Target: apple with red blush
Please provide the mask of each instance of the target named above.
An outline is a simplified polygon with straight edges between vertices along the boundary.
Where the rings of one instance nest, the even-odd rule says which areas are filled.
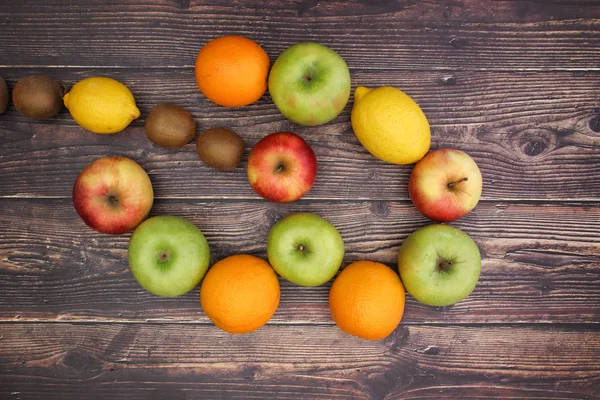
[[[442,222],[450,222],[462,217],[470,212],[477,204],[481,196],[482,188],[482,175],[475,161],[465,152],[455,149],[444,148],[430,152],[417,162],[411,173],[409,181],[409,195],[416,208],[425,216],[435,221]]]
[[[250,185],[259,196],[274,202],[292,202],[304,196],[313,186],[317,172],[317,158],[311,146],[299,136],[290,132],[276,132],[268,135],[259,141],[252,149],[249,155],[247,172]]]
[[[153,190],[151,182],[147,174],[139,164],[127,157],[105,157],[93,161],[80,172],[73,185],[72,198],[75,209],[84,222],[90,227],[98,232],[110,234],[122,234],[133,230],[146,218],[153,204]]]

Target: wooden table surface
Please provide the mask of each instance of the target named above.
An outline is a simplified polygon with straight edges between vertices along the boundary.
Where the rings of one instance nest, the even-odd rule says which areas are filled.
[[[214,1],[54,0],[37,1],[3,0],[0,4],[0,73],[12,88],[20,77],[39,72],[71,85],[84,77],[105,74],[130,86],[143,116],[118,135],[93,135],[76,125],[65,108],[55,118],[35,121],[21,116],[11,104],[0,120],[0,399],[386,399],[520,399],[525,398],[600,399],[600,3],[596,0],[560,1],[359,1]],[[329,286],[302,288],[282,281],[280,307],[268,325],[248,335],[229,335],[217,329],[200,310],[198,288],[179,298],[165,299],[146,293],[133,279],[126,260],[129,235],[112,236],[96,233],[84,225],[74,210],[70,194],[75,177],[84,166],[100,156],[123,155],[138,161],[149,173],[157,196],[151,215],[173,214],[189,218],[207,236],[214,261],[242,252],[264,257],[266,234],[276,220],[295,211],[317,212],[338,227],[346,243],[345,264],[365,258],[395,267],[399,246],[412,231],[431,222],[416,212],[406,193],[411,166],[390,165],[372,157],[356,140],[348,119],[353,100],[333,122],[313,128],[295,126],[280,114],[266,93],[257,103],[236,110],[214,105],[198,92],[193,73],[196,54],[208,40],[224,34],[241,34],[259,42],[273,62],[285,48],[299,41],[318,41],[337,51],[350,66],[353,86],[395,85],[417,100],[432,126],[432,149],[450,147],[468,152],[480,166],[484,180],[483,197],[474,212],[452,224],[470,234],[482,250],[483,268],[479,284],[470,297],[449,308],[428,307],[407,296],[405,317],[394,333],[382,341],[366,341],[345,334],[332,323],[327,303]],[[313,145],[320,164],[316,184],[306,197],[292,204],[276,204],[259,199],[248,184],[245,171],[248,149],[269,132],[295,131]],[[198,160],[193,143],[178,151],[153,146],[144,136],[144,119],[154,105],[171,101],[191,110],[201,130],[221,125],[238,131],[248,145],[241,167],[231,173],[216,172]]]

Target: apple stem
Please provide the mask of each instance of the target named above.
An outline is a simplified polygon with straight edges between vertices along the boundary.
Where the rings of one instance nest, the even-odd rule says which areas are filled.
[[[439,270],[443,272],[449,272],[452,267],[453,263],[453,262],[448,260],[444,260],[444,261],[439,262],[438,267]]]
[[[282,172],[285,168],[283,164],[279,164],[275,170],[274,172],[277,174]]]
[[[468,177],[465,177],[461,179],[460,180],[448,183],[448,188],[451,188],[456,185],[462,182],[468,181]]]
[[[297,250],[301,252],[303,254],[305,254],[309,252],[309,251],[303,244],[299,244],[297,247]]]

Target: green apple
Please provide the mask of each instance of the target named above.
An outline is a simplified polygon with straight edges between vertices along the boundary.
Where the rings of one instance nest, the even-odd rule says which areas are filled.
[[[267,237],[267,253],[269,262],[278,274],[287,280],[301,286],[318,286],[330,280],[340,268],[345,253],[343,239],[335,227],[330,223],[318,215],[310,213],[295,213],[287,216],[273,225]]]
[[[334,51],[323,45],[312,42],[300,42],[284,50],[272,66],[268,80],[268,89],[273,101],[282,114],[291,121],[300,125],[313,126],[324,124],[332,120],[339,115],[346,105],[350,95],[351,82],[349,69],[343,58]]]
[[[128,255],[130,268],[135,278],[142,287],[153,294],[165,297],[174,297],[187,293],[199,283],[208,269],[210,257],[209,246],[203,234],[196,226],[186,219],[175,216],[157,216],[146,220],[136,228],[129,242]]]
[[[481,258],[479,250],[474,241],[464,232],[448,225],[440,224],[432,224],[419,229],[412,233],[403,243],[400,248],[398,258],[398,267],[399,273],[406,290],[417,300],[425,304],[435,306],[446,306],[454,304],[466,298],[474,289],[478,281],[481,269]]]

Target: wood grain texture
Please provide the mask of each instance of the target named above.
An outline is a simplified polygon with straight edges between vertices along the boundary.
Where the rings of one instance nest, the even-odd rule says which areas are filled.
[[[454,0],[450,2],[431,2],[424,0],[389,2],[378,2],[357,0],[320,2],[312,0],[298,1],[289,1],[257,0],[232,2],[225,0],[214,0],[209,3],[198,0],[154,0],[151,5],[164,14],[186,13],[190,10],[196,13],[203,12],[207,18],[214,17],[264,16],[270,13],[279,13],[284,16],[309,18],[358,16],[394,13],[399,22],[411,21],[459,23],[464,22],[520,22],[520,23],[594,18],[600,15],[600,7],[595,0],[566,0],[559,2],[552,2],[545,0],[516,1],[512,0],[498,0],[482,6],[477,0]],[[68,13],[78,12],[83,13],[90,11],[90,6],[99,6],[97,2],[86,0],[76,2],[68,0],[53,0],[44,4],[23,3],[17,0],[4,0],[3,8],[27,14],[37,12],[56,12],[62,7]],[[144,10],[148,11],[147,4],[136,0],[105,0],[100,4],[116,12]]]
[[[180,67],[193,65],[199,49],[212,38],[227,34],[238,34],[251,37],[263,46],[273,60],[287,47],[295,42],[309,40],[324,43],[340,53],[352,68],[386,69],[463,70],[516,70],[597,69],[600,52],[595,44],[600,38],[600,12],[597,3],[589,1],[548,5],[541,2],[502,2],[489,8],[480,6],[476,1],[462,1],[439,5],[423,1],[403,1],[387,4],[356,1],[348,5],[338,2],[331,5],[314,1],[215,2],[209,6],[184,0],[146,4],[129,1],[97,2],[53,2],[33,5],[15,1],[1,2],[0,19],[5,27],[0,47],[1,65],[24,66],[93,66]]]
[[[150,173],[158,197],[257,199],[247,182],[245,156],[241,166],[231,174],[215,171],[198,161],[193,143],[180,150],[168,150],[154,145],[146,139],[143,128],[144,116],[159,102],[174,102],[190,110],[198,122],[198,131],[215,126],[225,126],[240,132],[249,148],[269,132],[291,130],[303,136],[315,149],[319,162],[317,182],[306,198],[317,199],[364,199],[385,200],[408,199],[407,183],[411,167],[387,164],[370,155],[358,142],[350,125],[351,102],[334,122],[320,127],[299,127],[284,119],[266,94],[258,103],[242,109],[231,110],[211,104],[198,92],[190,70],[160,70],[154,71],[112,70],[111,75],[132,87],[143,116],[124,132],[115,135],[94,135],[75,125],[65,109],[56,119],[35,122],[20,116],[12,106],[0,118],[0,143],[3,147],[0,162],[3,177],[0,181],[0,197],[70,197],[72,183],[79,171],[95,158],[107,155],[124,155],[135,159]],[[437,72],[399,72],[393,74],[359,71],[353,77],[355,85],[379,86],[386,83],[402,88],[422,106],[432,126],[432,148],[450,147],[462,149],[472,155],[480,166],[484,177],[483,198],[493,200],[539,200],[600,199],[600,166],[596,161],[600,151],[600,128],[593,123],[600,118],[600,74],[545,73],[540,74],[484,73],[456,73],[448,76]],[[95,71],[81,70],[49,74],[70,84]],[[10,87],[20,77],[41,70],[8,70],[0,71],[8,77]]]
[[[37,1],[3,0],[0,4],[0,73],[12,88],[20,77],[41,72],[71,85],[84,77],[106,74],[130,86],[143,116],[116,136],[93,135],[78,127],[65,110],[50,120],[34,121],[20,116],[12,105],[0,118],[0,399],[24,399],[328,399],[600,399],[600,162],[600,4],[597,0],[393,1],[241,0],[169,0]],[[304,128],[290,123],[278,112],[267,93],[257,103],[240,109],[220,108],[201,96],[192,74],[197,51],[208,41],[223,34],[242,34],[258,41],[273,61],[288,46],[304,39],[327,44],[347,60],[354,86],[396,86],[412,96],[424,110],[432,127],[432,148],[455,147],[472,154],[484,174],[483,200],[471,214],[454,223],[477,241],[484,261],[480,282],[471,296],[450,308],[425,307],[408,296],[402,324],[387,339],[373,343],[343,334],[331,321],[327,300],[330,283],[318,288],[302,288],[283,281],[280,307],[268,325],[249,335],[229,335],[217,329],[202,312],[197,289],[177,299],[163,299],[141,290],[127,266],[128,235],[108,236],[91,231],[77,216],[70,201],[72,184],[79,171],[92,160],[107,155],[128,155],[149,171],[157,198],[151,215],[179,215],[191,219],[208,237],[213,262],[232,254],[249,253],[265,258],[265,235],[276,220],[295,211],[320,213],[338,228],[347,244],[344,265],[363,258],[395,266],[399,245],[414,230],[431,222],[415,211],[406,192],[411,166],[391,166],[372,157],[357,141],[350,126],[351,101],[336,121],[320,127]],[[144,136],[144,118],[155,104],[171,101],[191,110],[201,129],[221,125],[238,131],[246,141],[247,151],[267,133],[284,130],[297,132],[313,146],[320,162],[317,182],[306,198],[291,205],[262,201],[246,183],[246,156],[236,172],[215,172],[197,159],[193,143],[178,152],[153,146]]]
[[[310,398],[337,399],[501,399],[530,397],[560,399],[594,399],[598,395],[600,370],[600,337],[594,329],[573,327],[507,327],[401,326],[384,341],[371,342],[346,335],[334,326],[294,327],[268,326],[248,335],[229,335],[212,326],[159,324],[113,324],[109,325],[67,324],[3,324],[0,345],[0,372],[5,378],[0,384],[0,393],[5,398],[38,399],[44,398],[87,399],[185,399],[200,398],[287,399]]]
[[[471,235],[481,249],[483,268],[479,284],[471,296],[452,307],[437,308],[421,305],[408,296],[404,322],[411,324],[452,323],[596,323],[600,316],[600,250],[598,246],[600,227],[600,209],[597,204],[546,205],[487,203],[480,203],[471,214],[453,224]],[[200,307],[197,288],[181,298],[163,299],[145,292],[132,277],[127,264],[128,235],[112,236],[95,233],[80,221],[69,201],[4,200],[0,201],[0,318],[5,321],[55,321],[75,320],[98,321],[150,321],[209,322]],[[289,213],[307,211],[320,214],[338,228],[345,242],[346,254],[343,265],[363,259],[381,262],[395,268],[399,246],[411,232],[429,223],[408,202],[299,202],[287,205],[262,202],[156,201],[152,215],[178,215],[189,219],[201,229],[209,241],[213,263],[232,254],[247,253],[266,258],[266,236],[273,223]],[[316,288],[299,287],[282,281],[282,296],[279,308],[271,322],[275,324],[332,324],[328,306],[329,284]]]
[[[598,134],[589,127],[589,119],[600,115],[600,71],[574,72],[564,71],[536,72],[428,71],[388,71],[353,69],[351,73],[353,90],[356,86],[377,87],[383,85],[394,86],[406,92],[422,107],[434,129],[461,127],[466,125],[483,126],[490,129],[508,129],[523,125],[567,131],[577,131],[591,135]],[[341,116],[331,123],[317,127],[301,127],[286,120],[274,105],[267,91],[257,103],[239,108],[229,108],[218,106],[204,97],[199,90],[195,80],[193,68],[157,69],[138,68],[106,69],[100,70],[75,68],[63,69],[41,68],[0,68],[0,74],[12,89],[20,78],[33,74],[43,74],[64,82],[68,90],[80,79],[100,74],[112,77],[124,83],[132,90],[142,114],[133,124],[142,123],[152,108],[162,102],[173,102],[189,110],[203,129],[218,123],[239,129],[250,128],[256,130],[273,126],[277,129],[300,129],[315,131],[330,129],[330,125],[349,122],[349,113],[353,104],[353,96]],[[11,105],[0,121],[75,124],[66,109],[50,120],[34,121],[22,116]]]

